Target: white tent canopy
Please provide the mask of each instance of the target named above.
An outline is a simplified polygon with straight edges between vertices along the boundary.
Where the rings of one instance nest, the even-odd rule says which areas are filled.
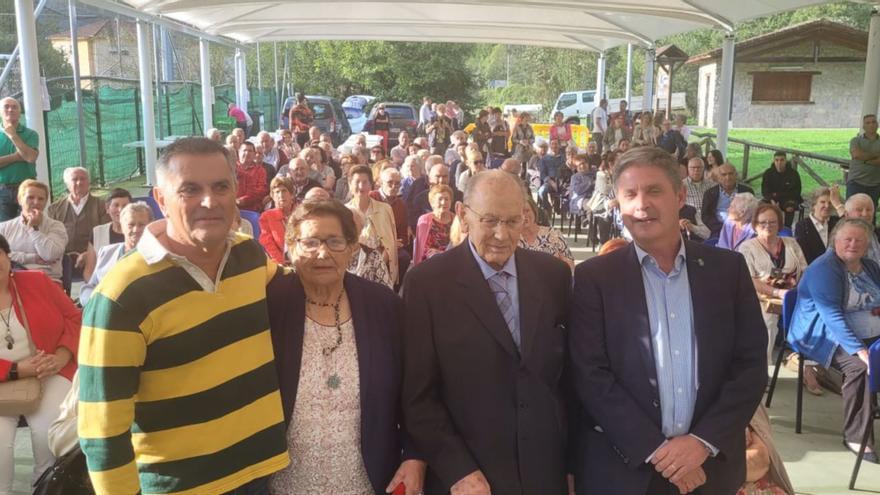
[[[400,1],[302,0],[268,2],[264,0],[123,0],[126,4],[140,11],[177,20],[212,34],[228,37],[242,42],[296,40],[379,40],[473,42],[521,44],[600,51],[629,43],[649,47],[656,40],[669,35],[707,27],[732,31],[735,22],[824,2],[815,0],[634,0],[613,1],[535,0],[413,0]]]

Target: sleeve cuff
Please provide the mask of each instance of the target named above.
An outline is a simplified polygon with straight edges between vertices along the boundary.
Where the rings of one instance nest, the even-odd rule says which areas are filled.
[[[716,457],[720,451],[716,447],[711,444],[698,436],[693,434],[688,434],[692,437],[700,441],[706,448],[709,453],[710,457]]]
[[[649,455],[645,461],[645,464],[649,464],[656,453],[668,443],[668,439],[666,440],[665,440]]]

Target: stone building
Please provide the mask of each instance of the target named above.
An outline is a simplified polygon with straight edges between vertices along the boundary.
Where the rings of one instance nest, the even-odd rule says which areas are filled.
[[[850,128],[859,123],[867,48],[868,33],[845,25],[827,20],[817,20],[796,25],[739,42],[735,46],[733,98],[731,110],[731,126],[738,128]],[[721,49],[690,57],[687,64],[699,64],[697,125],[715,128],[718,122],[721,60]]]
[[[90,76],[117,77],[125,78],[137,73],[137,44],[135,24],[128,20],[106,18],[80,24],[77,29],[80,74],[83,79]],[[54,48],[64,53],[68,60],[72,65],[70,30],[48,36]],[[84,79],[82,88],[91,88],[90,82]]]

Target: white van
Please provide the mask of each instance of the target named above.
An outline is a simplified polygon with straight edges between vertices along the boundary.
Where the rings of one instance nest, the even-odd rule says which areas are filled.
[[[579,123],[581,118],[585,119],[590,118],[593,110],[598,103],[595,99],[596,95],[596,90],[583,90],[579,91],[567,92],[560,94],[553,109],[551,116],[558,111],[563,113],[563,121],[570,122]]]

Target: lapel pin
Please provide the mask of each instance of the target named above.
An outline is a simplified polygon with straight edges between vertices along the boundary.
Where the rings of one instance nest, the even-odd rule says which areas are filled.
[[[697,258],[697,264],[701,267],[703,267],[704,266],[704,262],[702,258]]]

